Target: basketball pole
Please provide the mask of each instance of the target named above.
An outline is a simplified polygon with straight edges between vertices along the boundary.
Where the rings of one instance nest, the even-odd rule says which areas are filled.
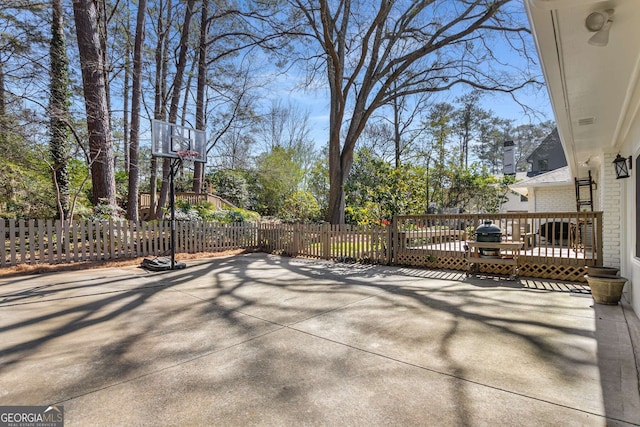
[[[170,175],[170,199],[171,221],[171,232],[170,236],[171,240],[171,256],[170,269],[173,270],[175,269],[175,247],[176,235],[175,204],[175,189],[174,182],[175,168],[179,160],[171,160]]]

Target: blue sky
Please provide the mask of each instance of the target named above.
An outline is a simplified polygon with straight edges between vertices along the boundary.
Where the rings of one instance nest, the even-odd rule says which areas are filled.
[[[497,117],[514,120],[515,125],[540,122],[554,119],[546,87],[536,90],[531,87],[519,91],[516,96],[520,102],[539,112],[539,114],[533,116],[526,113],[510,94],[498,93],[486,93],[481,100],[484,109],[493,111]],[[304,111],[309,111],[309,123],[313,128],[311,132],[318,148],[324,146],[328,138],[329,114],[329,103],[327,89],[287,89],[285,82],[291,85],[292,80],[290,75],[283,79],[282,86],[277,96],[281,96],[285,102],[289,101],[292,105],[297,106]],[[433,102],[447,102],[454,103],[455,98],[467,92],[467,88],[460,87],[445,93],[438,95],[438,100]]]
[[[304,76],[300,75],[301,71],[291,68],[286,74],[277,75],[269,79],[270,83],[268,91],[270,98],[279,97],[285,102],[289,101],[292,105],[310,113],[310,123],[313,127],[312,134],[317,146],[323,146],[328,138],[329,103],[327,89],[322,87],[313,89],[303,88]],[[516,126],[521,124],[536,123],[554,119],[546,87],[530,85],[517,92],[515,96],[519,102],[529,107],[535,113],[525,111],[510,94],[486,91],[481,100],[483,108],[492,111],[497,117],[512,120]],[[543,79],[542,72],[538,63],[527,63],[523,57],[512,50],[505,39],[504,43],[499,37],[491,40],[494,55],[498,58],[498,62],[492,61],[486,62],[487,66],[483,71],[487,73],[505,71],[516,73],[529,67],[539,80]],[[471,87],[457,86],[446,92],[439,92],[432,97],[433,102],[448,102],[454,104],[457,97],[471,92]],[[521,25],[527,25],[527,18],[521,2],[514,2],[509,6],[514,20]],[[527,46],[527,53],[534,62],[538,61],[531,36],[527,39],[524,35]],[[316,81],[317,85],[322,86],[327,81]]]

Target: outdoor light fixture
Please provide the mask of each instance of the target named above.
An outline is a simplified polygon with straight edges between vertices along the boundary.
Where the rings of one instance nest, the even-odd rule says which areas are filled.
[[[614,159],[613,163],[615,167],[616,179],[627,178],[630,176],[629,172],[632,168],[632,155],[627,158],[623,157],[618,153],[616,158]],[[627,166],[627,161],[629,162]]]
[[[614,9],[609,9],[604,11],[597,11],[589,14],[585,21],[585,25],[588,30],[596,33],[588,41],[589,44],[596,46],[607,46],[609,39],[609,32],[613,21],[611,18],[614,12]]]

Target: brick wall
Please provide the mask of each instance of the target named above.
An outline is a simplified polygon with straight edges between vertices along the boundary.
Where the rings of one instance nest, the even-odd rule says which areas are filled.
[[[555,187],[537,188],[535,191],[535,212],[575,212],[576,210],[575,190],[574,186],[562,186],[560,187]]]
[[[621,226],[621,185],[619,181],[615,179],[615,170],[612,162],[615,157],[615,153],[605,153],[602,166],[599,196],[600,196],[599,205],[606,207],[603,211],[603,265],[620,268],[621,252],[621,238],[620,234]]]

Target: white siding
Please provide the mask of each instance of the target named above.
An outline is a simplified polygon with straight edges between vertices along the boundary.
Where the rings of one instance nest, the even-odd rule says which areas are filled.
[[[500,212],[505,213],[505,212],[522,211],[528,211],[528,201],[521,201],[521,195],[510,190],[507,194],[507,200],[501,207]]]

